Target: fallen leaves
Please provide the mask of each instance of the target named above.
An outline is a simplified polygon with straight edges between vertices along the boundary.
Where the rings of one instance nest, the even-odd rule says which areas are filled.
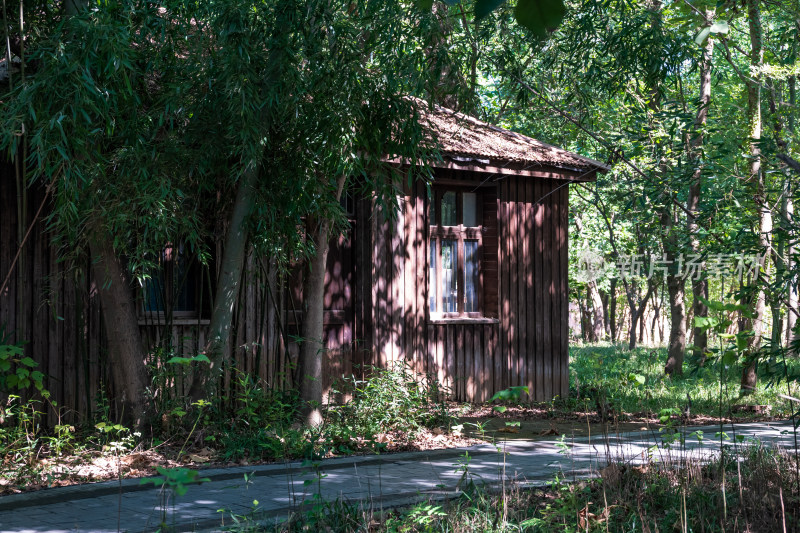
[[[204,464],[212,461],[216,454],[213,450],[207,447],[205,447],[196,453],[190,453],[186,456],[184,458],[187,462],[191,462],[200,464]]]
[[[586,506],[577,513],[578,525],[580,530],[588,530],[591,523],[593,525],[601,524],[606,521],[607,521],[610,515],[610,507],[605,507],[599,515],[589,512],[589,506],[593,502],[587,502]]]

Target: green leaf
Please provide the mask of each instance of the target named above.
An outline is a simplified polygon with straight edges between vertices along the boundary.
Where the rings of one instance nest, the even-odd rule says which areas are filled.
[[[194,357],[193,358],[194,361],[199,362],[211,363],[210,359],[204,354],[199,354]]]
[[[635,382],[638,386],[642,386],[645,384],[646,380],[646,376],[638,374],[632,373],[628,376],[629,381]]]
[[[723,353],[722,361],[724,366],[729,367],[733,366],[738,360],[738,354],[734,351],[728,350]]]
[[[499,391],[490,399],[490,401],[500,400],[507,401],[512,399],[512,391],[508,389],[503,390]]]
[[[541,39],[546,38],[548,30],[553,30],[560,24],[566,14],[566,9],[562,0],[518,0],[515,10],[515,18],[518,23],[532,32]]]
[[[24,358],[20,360],[20,363],[25,366],[29,367],[33,367],[38,366],[38,362],[37,364],[32,358],[28,357],[24,357]]]
[[[694,323],[695,327],[703,329],[710,329],[715,327],[718,323],[718,319],[714,317],[706,317],[698,316],[694,318]]]
[[[507,0],[476,0],[475,3],[474,12],[476,19],[481,19],[489,15],[493,11],[503,4]]]
[[[431,11],[433,6],[433,0],[417,0],[416,4],[419,9],[423,11]]]
[[[749,309],[747,306],[739,304],[726,304],[722,302],[711,300],[706,299],[699,295],[700,300],[710,309],[718,311],[728,311],[735,312],[733,311],[745,312]]]
[[[493,410],[499,413],[503,413],[507,411],[507,407],[505,406],[495,406],[494,405]]]
[[[538,518],[531,518],[525,520],[518,525],[521,530],[528,528],[534,528],[535,530],[539,530],[545,526],[546,524],[545,520]]]
[[[749,341],[752,336],[752,332],[741,333],[736,335],[736,345],[738,350],[743,351],[747,349]]]

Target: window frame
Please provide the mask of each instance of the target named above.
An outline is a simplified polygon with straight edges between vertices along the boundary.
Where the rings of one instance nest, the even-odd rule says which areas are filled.
[[[206,267],[200,263],[196,252],[190,252],[186,244],[182,242],[165,244],[160,253],[153,275],[141,285],[139,293],[139,320],[162,320],[170,317],[177,322],[188,320],[193,321],[207,321],[208,315],[207,308],[210,302],[204,302],[207,289],[204,283],[204,276],[206,272]],[[155,276],[160,277],[158,294],[157,309],[148,309],[148,285]],[[192,292],[193,309],[176,310],[184,290]],[[178,263],[181,259],[186,261],[185,279],[178,279],[180,270]]]
[[[483,299],[484,280],[482,263],[483,255],[483,225],[482,192],[473,186],[457,186],[443,185],[431,187],[426,215],[428,230],[428,238],[426,242],[426,264],[428,274],[426,311],[429,319],[459,319],[484,318]],[[443,304],[442,240],[456,240],[456,294],[457,310],[453,312],[443,312]],[[465,311],[466,301],[465,241],[477,241],[477,280],[475,288],[476,311]],[[445,226],[441,224],[441,208],[443,196],[449,192],[454,192],[456,196],[456,226]],[[464,193],[476,194],[476,226],[472,227],[464,226],[463,199]],[[432,242],[436,245],[435,264],[436,280],[430,280],[430,255]],[[432,311],[430,303],[431,291],[436,291],[433,295],[437,311]],[[431,201],[433,201],[433,222],[431,218]]]

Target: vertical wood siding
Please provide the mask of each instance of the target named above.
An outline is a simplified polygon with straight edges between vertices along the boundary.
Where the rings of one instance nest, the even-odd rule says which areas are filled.
[[[568,394],[567,293],[568,276],[567,253],[567,188],[561,180],[507,177],[500,184],[500,228],[501,258],[500,290],[501,328],[500,350],[504,355],[510,375],[502,381],[500,388],[517,385],[528,385],[532,400],[541,401]]]
[[[567,189],[560,180],[500,175],[488,181],[486,175],[466,171],[438,170],[437,179],[480,184],[483,223],[481,275],[484,320],[428,320],[428,201],[425,183],[416,183],[399,194],[396,217],[380,211],[374,200],[358,200],[352,229],[331,244],[325,283],[325,391],[343,376],[364,377],[364,365],[388,366],[394,361],[404,361],[417,372],[430,374],[446,386],[457,400],[486,401],[496,392],[510,386],[528,385],[533,401],[568,394],[567,309]],[[107,367],[105,335],[97,290],[89,272],[90,264],[71,265],[60,262],[44,221],[35,225],[20,264],[0,298],[0,322],[11,342],[26,342],[25,350],[48,376],[47,386],[69,422],[91,418],[98,408],[97,399],[115,395]],[[297,345],[283,340],[300,333],[302,275],[299,271],[283,285],[267,262],[249,258],[234,325],[232,360],[235,368],[279,387],[290,386],[297,353]],[[140,326],[147,348],[163,347],[172,355],[190,357],[204,350],[207,321],[194,319],[174,320],[170,326],[143,318]],[[5,275],[18,248],[18,226],[13,166],[0,168],[0,274]],[[28,190],[28,226],[42,198],[42,190]],[[225,387],[235,387],[235,379],[227,373]],[[189,383],[173,383],[179,395]]]
[[[483,222],[485,227],[482,265],[484,315],[500,320],[451,320],[431,321],[427,319],[427,254],[427,195],[421,183],[399,198],[396,218],[377,212],[372,227],[375,233],[372,240],[373,312],[370,317],[373,342],[372,363],[383,367],[395,360],[405,360],[416,371],[433,375],[450,389],[456,400],[485,401],[498,391],[511,386],[528,385],[531,400],[541,401],[568,394],[567,298],[567,187],[560,180],[503,176],[494,188],[482,189]],[[454,182],[482,184],[485,176],[464,171],[438,170],[437,178]]]
[[[51,393],[50,399],[61,409],[61,423],[73,423],[83,417],[90,417],[97,412],[97,402],[103,392],[106,398],[112,397],[114,392],[108,376],[105,358],[105,337],[95,285],[87,273],[91,265],[87,262],[77,265],[61,262],[46,226],[47,207],[42,216],[33,227],[7,286],[0,295],[0,329],[6,337],[0,341],[23,344],[25,354],[39,363],[37,369],[46,374],[45,386]],[[17,192],[13,166],[3,162],[0,166],[0,284],[10,270],[20,244],[19,229],[24,234],[33,223],[35,214],[44,199],[44,191],[38,188],[27,189],[27,218],[20,222],[17,207]],[[59,421],[55,411],[48,410],[46,422],[52,426]]]

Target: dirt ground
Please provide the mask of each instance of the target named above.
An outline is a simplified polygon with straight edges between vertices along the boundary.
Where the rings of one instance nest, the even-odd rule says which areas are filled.
[[[566,411],[544,407],[509,407],[501,414],[488,405],[466,405],[452,403],[449,410],[455,421],[451,426],[422,430],[412,437],[402,432],[389,432],[377,435],[377,441],[385,445],[383,453],[444,449],[488,442],[522,439],[533,440],[563,436],[567,438],[645,430],[657,430],[662,426],[654,413],[626,413],[612,416],[610,420],[603,422],[596,412]],[[29,491],[50,487],[123,478],[155,475],[158,465],[169,468],[186,467],[200,470],[204,468],[264,464],[273,462],[243,459],[235,462],[223,461],[219,452],[206,447],[189,450],[177,461],[178,451],[165,444],[149,450],[138,449],[120,456],[110,452],[85,452],[53,458],[36,460],[21,472],[0,459],[0,495]],[[694,416],[687,419],[675,418],[674,423],[681,425],[703,425],[720,424],[719,418]],[[775,420],[767,416],[749,416],[721,420],[725,423]]]

